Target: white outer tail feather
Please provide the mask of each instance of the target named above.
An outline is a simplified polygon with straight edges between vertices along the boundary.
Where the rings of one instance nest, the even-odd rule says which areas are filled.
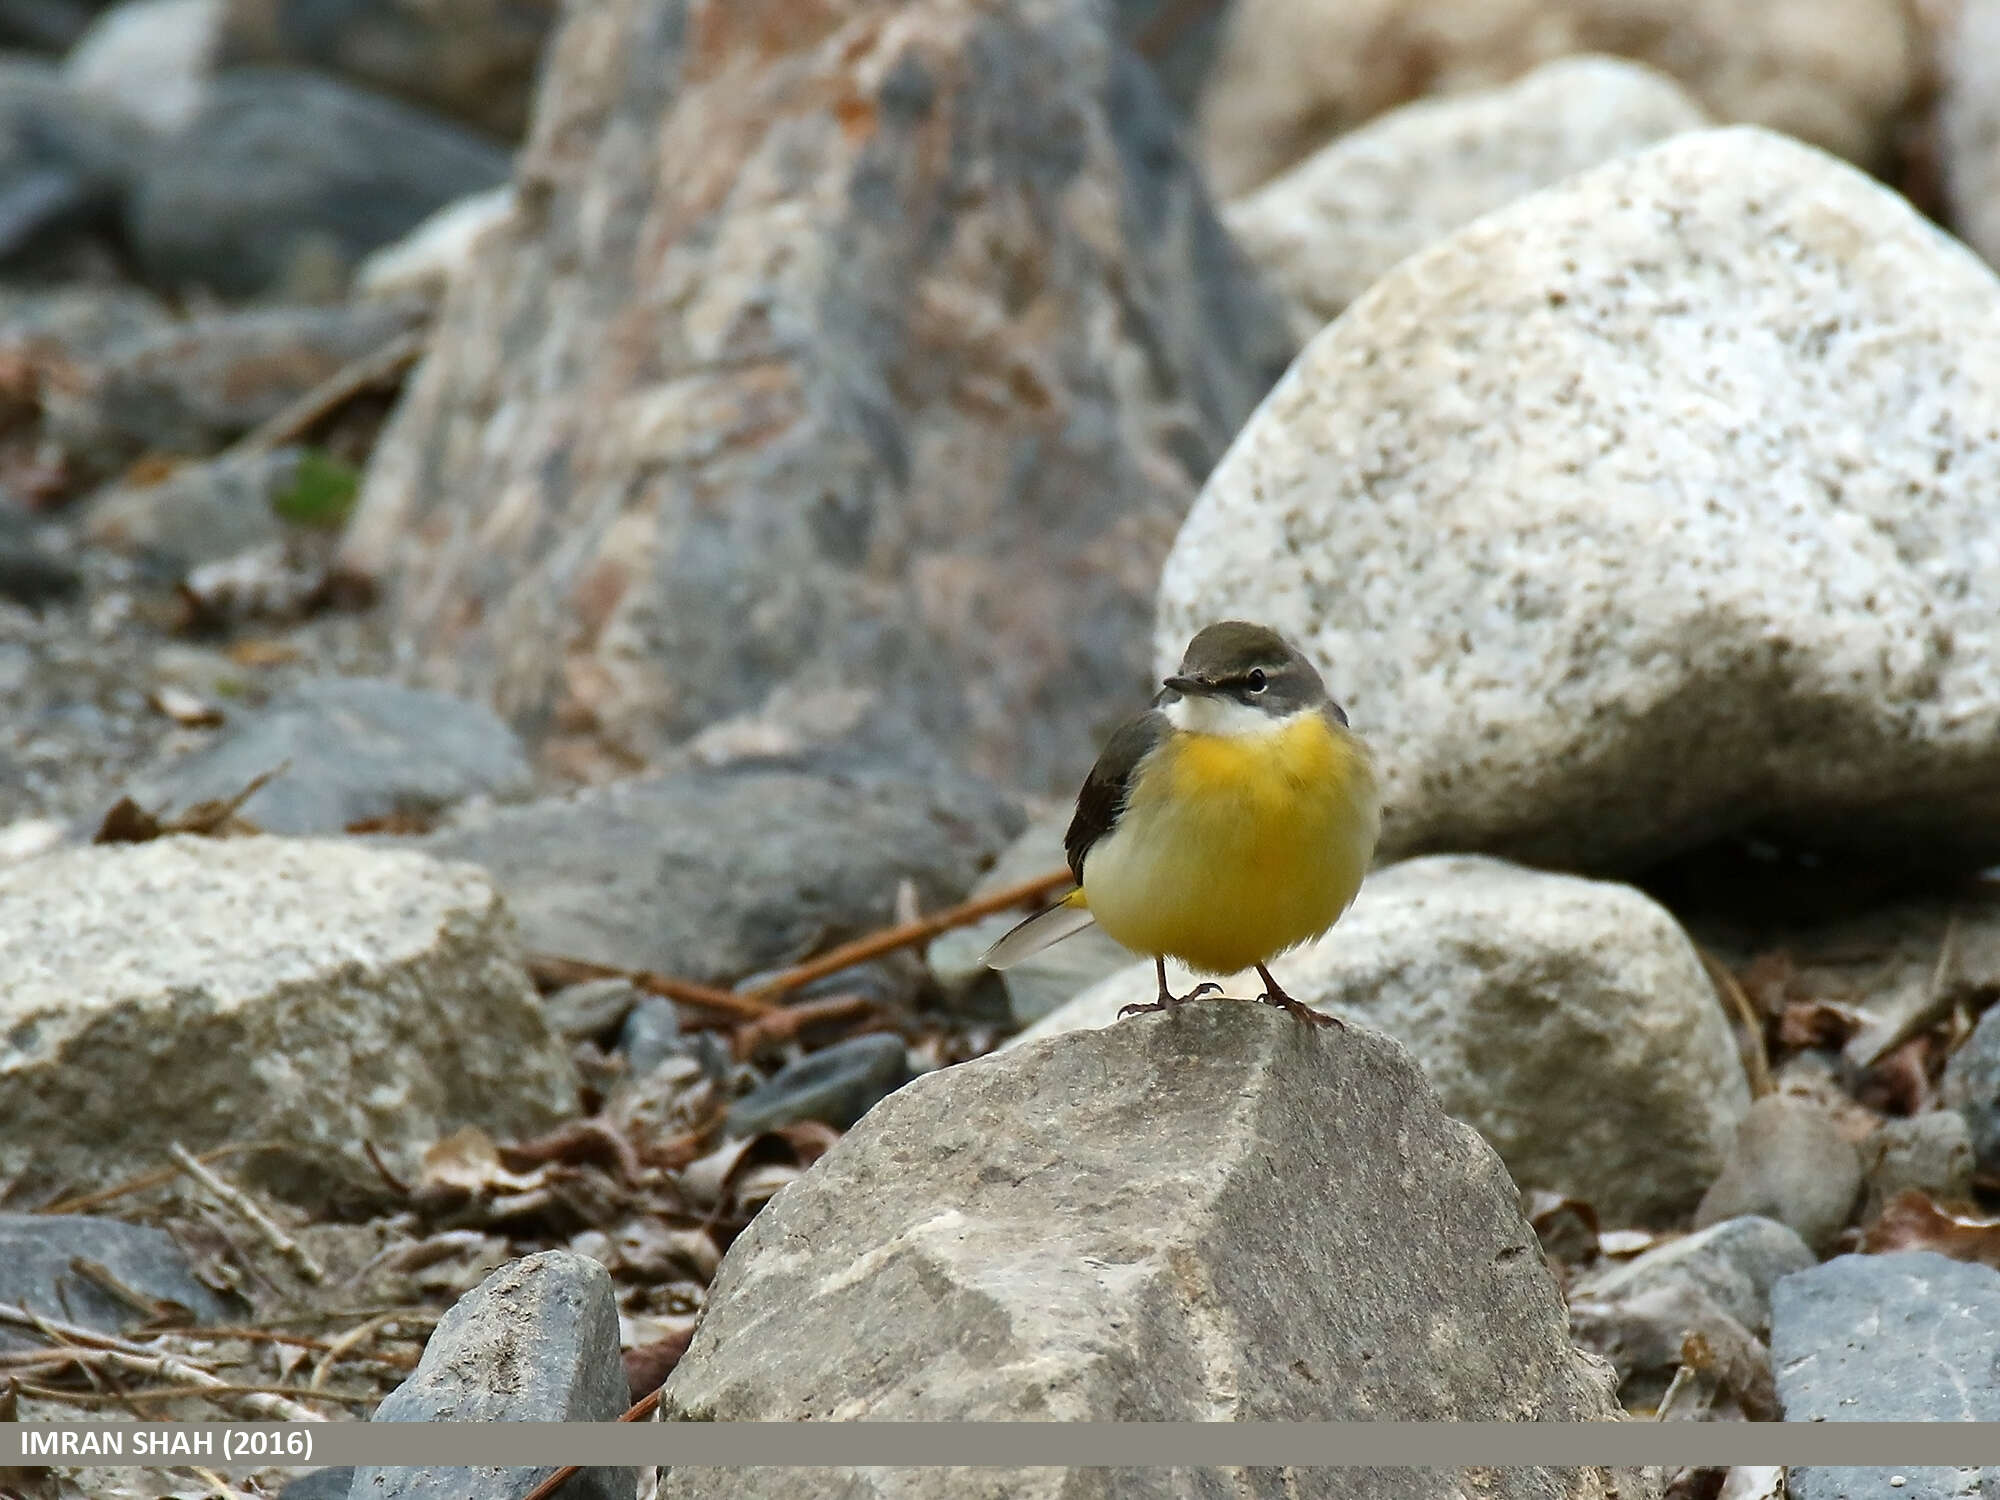
[[[1017,924],[993,944],[982,957],[982,963],[991,969],[1004,970],[1091,925],[1094,919],[1087,906],[1060,903]]]

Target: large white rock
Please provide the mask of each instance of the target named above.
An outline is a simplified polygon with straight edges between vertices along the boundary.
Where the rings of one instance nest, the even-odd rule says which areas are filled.
[[[1266,619],[1317,656],[1383,765],[1387,851],[1481,848],[1574,868],[1625,869],[1753,825],[1798,840],[1940,857],[2000,852],[2000,280],[1890,191],[1818,151],[1753,128],[1692,132],[1509,205],[1403,262],[1315,340],[1259,409],[1210,479],[1174,545],[1161,584],[1157,658],[1169,664],[1198,626],[1231,614]]]
[[[1667,1221],[1691,1208],[1720,1170],[1750,1097],[1730,1031],[1697,953],[1667,911],[1630,886],[1531,871],[1476,855],[1411,860],[1372,875],[1350,912],[1325,939],[1275,961],[1273,972],[1287,991],[1303,1002],[1389,1033],[1413,1052],[1449,1112],[1481,1131],[1523,1187],[1547,1188],[1590,1201],[1609,1224]],[[1016,1045],[1072,1030],[1111,1025],[1124,1005],[1153,998],[1154,970],[1146,963],[1103,981],[1022,1034]],[[1226,983],[1230,995],[1255,996],[1262,988],[1253,970]]]
[[[1461,96],[1428,99],[1399,108],[1334,141],[1225,210],[1224,219],[1236,239],[1285,297],[1299,338],[1309,339],[1399,260],[1480,215],[1592,166],[1709,123],[1699,105],[1672,79],[1645,66],[1609,57],[1565,58],[1542,66],[1510,86]]]
[[[221,51],[226,0],[126,0],[101,12],[74,46],[64,63],[64,77],[77,91],[122,109],[160,134],[171,136],[192,121],[202,106]]]
[[[1309,1026],[1273,1009],[1200,1004],[1099,1032],[1064,1036],[926,1075],[882,1102],[804,1177],[782,1190],[728,1250],[690,1349],[664,1387],[661,1411],[670,1420],[992,1421],[1617,1420],[1607,1370],[1571,1347],[1563,1305],[1504,1171],[1487,1146],[1443,1112],[1405,1051],[1379,1035]],[[1182,1470],[750,1470],[723,1475],[677,1467],[663,1478],[662,1497],[1011,1497],[1015,1500],[1147,1500],[1200,1495],[1521,1500],[1610,1496],[1612,1476],[1595,1469],[1453,1472],[1274,1469],[1238,1484],[1201,1484]],[[1627,1500],[1653,1489],[1635,1475]]]
[[[1474,0],[1239,0],[1229,8],[1220,54],[1203,90],[1200,139],[1211,183],[1225,196],[1240,194],[1375,114],[1423,94],[1462,92],[1507,82],[1546,60],[1582,53],[1614,53],[1646,62],[1680,79],[1718,120],[1765,125],[1870,165],[1882,158],[1924,72],[1920,27],[1904,0]]]
[[[575,1083],[564,1047],[549,1034],[519,955],[510,917],[483,871],[417,854],[330,841],[174,839],[56,854],[0,870],[0,1174],[78,1185],[119,1181],[163,1164],[169,1141],[197,1150],[232,1143],[272,1143],[231,1163],[285,1195],[314,1204],[381,1183],[362,1150],[370,1141],[393,1169],[413,1173],[422,1147],[464,1124],[505,1134],[538,1130],[576,1107]]]

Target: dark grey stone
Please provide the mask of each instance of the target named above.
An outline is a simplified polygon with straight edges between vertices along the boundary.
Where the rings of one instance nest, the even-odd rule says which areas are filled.
[[[1114,0],[1118,30],[1151,67],[1180,117],[1192,118],[1204,82],[1219,48],[1223,24],[1230,8],[1229,0],[1190,5],[1183,0]]]
[[[1967,1118],[1953,1109],[1940,1108],[1909,1118],[1885,1120],[1860,1148],[1866,1176],[1866,1194],[1860,1221],[1867,1224],[1901,1192],[1916,1188],[1943,1202],[1969,1198],[1974,1158]]]
[[[1707,1294],[1720,1309],[1760,1338],[1769,1333],[1771,1292],[1779,1278],[1813,1266],[1818,1259],[1795,1231],[1767,1217],[1748,1215],[1732,1218],[1654,1248],[1626,1263],[1578,1280],[1571,1297],[1618,1302],[1661,1285],[1688,1284]]]
[[[229,297],[279,293],[326,296],[338,292],[358,260],[402,235],[440,206],[505,180],[508,152],[485,137],[401,103],[302,69],[248,68],[223,74],[214,81],[200,113],[133,193],[128,223],[133,249],[150,281],[170,291],[198,285]]]
[[[137,783],[130,795],[154,813],[177,811],[198,802],[236,795],[257,776],[289,762],[289,767],[245,803],[242,815],[269,832],[294,835],[339,833],[357,822],[396,815],[430,816],[475,795],[518,796],[528,791],[533,777],[517,738],[489,709],[456,698],[375,679],[327,677],[305,681],[261,709],[234,716],[213,745],[156,769]]]
[[[681,1051],[677,1009],[673,1001],[658,995],[646,994],[627,1013],[620,1033],[618,1048],[625,1058],[632,1075],[638,1077],[649,1073],[668,1057]]]
[[[104,1265],[119,1282],[142,1295],[187,1306],[201,1323],[231,1323],[243,1314],[243,1305],[197,1280],[174,1239],[159,1229],[97,1216],[0,1213],[0,1300],[107,1333],[117,1333],[144,1320],[142,1313],[71,1269],[71,1261],[78,1258]],[[0,1350],[41,1342],[27,1339],[10,1329],[0,1328]]]
[[[2000,1172],[2000,1005],[1986,1009],[1970,1038],[1951,1056],[1946,1067],[1942,1089],[1944,1099],[1965,1118],[1978,1168],[1987,1172]]]
[[[818,1120],[842,1129],[852,1126],[873,1106],[911,1078],[905,1045],[898,1036],[870,1033],[798,1059],[729,1108],[725,1129],[730,1136],[746,1136],[806,1119]]]
[[[348,1500],[355,1470],[352,1466],[337,1466],[317,1470],[288,1482],[280,1493],[279,1500]]]
[[[372,1421],[520,1422],[613,1421],[630,1405],[621,1354],[617,1301],[608,1272],[593,1260],[561,1250],[535,1254],[503,1266],[458,1301],[438,1324],[414,1373],[376,1408]],[[553,1468],[361,1468],[356,1470],[350,1493],[352,1500],[517,1500],[553,1472]],[[634,1469],[586,1468],[565,1487],[565,1500],[634,1500],[638,1479]]]
[[[1878,1255],[1846,1255],[1779,1280],[1773,1296],[1772,1351],[1780,1401],[1786,1421],[2000,1421],[2000,1271],[1923,1251]],[[1788,1491],[1797,1500],[1944,1500],[1979,1495],[1993,1471],[1940,1467],[1798,1468],[1788,1474]]]
[[[471,808],[418,845],[435,855],[482,864],[503,890],[529,950],[714,983],[732,983],[890,922],[899,881],[910,879],[927,910],[955,901],[1019,825],[1019,813],[1007,797],[976,779],[835,757],[787,765],[749,762],[618,784],[511,808]]]
[[[70,90],[54,66],[32,59],[0,56],[0,264],[10,270],[55,271],[78,237],[114,227],[122,196],[148,160],[146,131],[131,120]]]
[[[0,597],[31,606],[73,596],[81,586],[81,573],[72,561],[45,548],[35,536],[35,528],[27,518],[0,502]]]
[[[585,1041],[602,1042],[620,1032],[626,1018],[643,995],[630,981],[620,978],[606,978],[567,986],[547,996],[542,1009],[551,1029],[572,1043]]]

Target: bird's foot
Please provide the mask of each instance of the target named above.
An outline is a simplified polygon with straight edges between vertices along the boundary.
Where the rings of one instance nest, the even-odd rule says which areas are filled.
[[[1174,1007],[1202,998],[1210,992],[1222,994],[1221,986],[1213,982],[1204,982],[1184,995],[1176,995],[1164,990],[1154,1002],[1132,1004],[1122,1007],[1118,1013],[1118,1018],[1122,1019],[1130,1015],[1166,1011]]]
[[[1276,995],[1266,994],[1257,997],[1261,1002],[1287,1012],[1296,1018],[1314,1026],[1325,1027],[1329,1026],[1345,1030],[1345,1023],[1337,1016],[1316,1011],[1287,995],[1280,993]]]

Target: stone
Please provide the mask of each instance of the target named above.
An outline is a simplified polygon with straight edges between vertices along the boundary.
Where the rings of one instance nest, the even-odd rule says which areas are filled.
[[[208,455],[266,420],[340,370],[410,330],[421,314],[409,304],[366,303],[340,307],[279,307],[215,314],[122,340],[43,390],[48,436],[93,471],[118,469],[144,452],[193,456]]]
[[[53,54],[59,54],[74,43],[88,28],[93,0],[0,0],[0,47]]]
[[[382,1181],[361,1150],[369,1140],[393,1172],[412,1179],[425,1145],[467,1124],[504,1136],[537,1132],[576,1108],[576,1087],[565,1052],[548,1034],[499,895],[480,872],[406,851],[328,841],[176,838],[52,854],[0,870],[0,1172],[22,1175],[16,1190],[38,1184],[108,1185],[156,1168],[169,1140],[196,1150],[253,1140],[271,1147],[241,1158],[240,1174],[262,1187],[313,1208],[379,1195]]]
[[[1720,1174],[1703,1197],[1694,1219],[1698,1229],[1749,1214],[1763,1215],[1789,1227],[1817,1251],[1824,1252],[1847,1223],[1862,1185],[1862,1168],[1857,1149],[1842,1136],[1828,1112],[1815,1100],[1779,1093],[1757,1100],[1738,1124],[1735,1141]]]
[[[1886,1120],[1860,1147],[1864,1179],[1864,1205],[1859,1218],[1863,1224],[1873,1220],[1892,1199],[1906,1190],[1919,1189],[1938,1202],[1971,1201],[1974,1154],[1966,1118],[1948,1107],[1908,1118]]]
[[[81,589],[82,575],[74,560],[45,544],[32,519],[0,501],[0,598],[31,607],[74,596]]]
[[[101,11],[62,64],[64,79],[77,94],[123,111],[163,136],[174,136],[198,115],[217,65],[226,0],[124,0]]]
[[[1147,692],[1145,629],[1159,562],[1200,480],[1294,351],[1280,310],[1218,223],[1145,66],[1111,41],[1096,0],[839,0],[778,31],[723,0],[618,0],[573,10],[551,44],[536,119],[516,170],[517,212],[481,240],[442,308],[436,339],[377,447],[343,560],[385,583],[387,619],[411,641],[423,680],[493,702],[534,744],[651,766],[690,735],[801,703],[834,704],[903,738],[930,737],[956,764],[1020,787],[1075,789],[1105,728]]]
[[[2000,280],[1888,189],[1801,143],[1742,127],[1687,133],[1505,206],[1401,263],[1308,346],[1217,467],[1178,537],[1163,574],[1155,662],[1171,662],[1200,623],[1249,611],[1312,653],[1382,765],[1385,854],[1474,848],[1574,870],[1630,871],[1736,832],[1935,868],[2000,852],[2000,699],[1989,688],[2000,643],[2000,536],[1990,523],[2000,459]]]
[[[437,210],[400,239],[371,253],[356,269],[353,285],[355,295],[388,298],[418,297],[434,303],[442,300],[452,278],[472,262],[475,249],[486,234],[507,222],[515,212],[515,196],[511,183],[463,197]]]
[[[2000,1336],[2000,1272],[1921,1250],[1879,1255],[1845,1255],[1779,1280],[1774,1293],[1772,1351],[1784,1421],[2000,1421],[2000,1379],[1995,1376],[1993,1351]],[[1793,1468],[1788,1475],[1788,1494],[1795,1500],[1966,1500],[1990,1494],[1992,1471],[1920,1466],[1890,1468]]]
[[[1605,57],[1571,57],[1545,64],[1507,87],[1413,102],[1342,136],[1223,210],[1226,227],[1290,305],[1295,334],[1307,341],[1398,261],[1483,214],[1593,166],[1708,123],[1701,109],[1673,80],[1645,66]]]
[[[1480,1130],[1521,1185],[1590,1202],[1605,1225],[1669,1223],[1692,1207],[1716,1174],[1750,1098],[1728,1025],[1696,953],[1669,914],[1632,887],[1526,870],[1482,857],[1436,856],[1377,871],[1338,926],[1320,941],[1277,959],[1273,971],[1287,991],[1310,1006],[1384,1030],[1412,1051],[1451,1114]],[[1154,969],[1145,962],[1104,981],[1023,1033],[1022,1041],[1113,1023],[1121,1006],[1154,998]],[[1253,998],[1262,988],[1253,972],[1223,981],[1228,994]]]
[[[1683,1362],[1689,1337],[1703,1341],[1708,1357],[1698,1368],[1715,1379],[1700,1401],[1674,1402],[1670,1412],[1681,1419],[1703,1419],[1718,1397],[1730,1399],[1749,1420],[1775,1420],[1777,1415],[1768,1347],[1690,1280],[1669,1280],[1607,1296],[1571,1295],[1570,1332],[1580,1347],[1605,1359],[1620,1375],[1620,1399],[1628,1411],[1657,1417]]]
[[[616,977],[568,985],[544,998],[543,1008],[551,1029],[571,1043],[587,1041],[602,1043],[621,1035],[625,1021],[640,1003],[643,994],[631,981]],[[659,1023],[649,1023],[649,1032]]]
[[[212,81],[199,112],[132,194],[125,224],[138,262],[150,283],[174,292],[200,287],[226,297],[283,296],[312,301],[337,298],[360,259],[400,237],[445,203],[502,182],[509,163],[503,148],[448,121],[305,70],[255,67],[229,70]]]
[[[618,1047],[633,1077],[644,1077],[670,1057],[680,1055],[682,1051],[677,1008],[673,1001],[659,995],[647,994],[636,999],[620,1026]]]
[[[279,1494],[279,1500],[349,1500],[353,1477],[356,1471],[353,1466],[333,1466],[312,1471],[287,1482]]]
[[[538,60],[560,7],[552,0],[275,0],[226,0],[226,58],[232,65],[287,62],[338,75],[472,125],[498,138],[517,140],[526,125]]]
[[[1011,802],[987,784],[942,772],[930,777],[893,765],[825,757],[792,764],[745,762],[611,785],[510,808],[466,808],[453,823],[420,841],[425,850],[482,865],[506,894],[529,950],[627,969],[647,969],[707,983],[734,983],[892,922],[899,882],[911,881],[925,910],[957,901],[1019,822]]]
[[[164,1230],[107,1218],[76,1214],[0,1213],[0,1301],[106,1334],[120,1334],[147,1319],[132,1307],[71,1266],[78,1258],[106,1268],[121,1284],[144,1297],[185,1307],[197,1324],[215,1325],[239,1321],[247,1310],[236,1298],[222,1294],[198,1280],[176,1241]],[[0,1350],[45,1346],[45,1342],[13,1327],[0,1328]]]
[[[208,747],[157,765],[128,788],[127,794],[151,813],[167,816],[204,801],[235,796],[266,772],[279,772],[241,808],[242,815],[265,832],[292,835],[338,834],[361,823],[431,820],[471,797],[522,798],[532,789],[533,775],[518,739],[489,709],[459,699],[382,680],[328,676],[301,681],[259,709],[232,711],[227,724]]]
[[[725,1123],[726,1133],[734,1138],[748,1136],[807,1119],[822,1121],[839,1129],[847,1129],[912,1076],[902,1038],[889,1033],[859,1036],[800,1058],[730,1106]]]
[[[1795,1231],[1771,1218],[1744,1214],[1665,1242],[1622,1264],[1616,1264],[1579,1280],[1571,1290],[1572,1298],[1618,1302],[1662,1286],[1690,1285],[1712,1300],[1716,1307],[1758,1338],[1769,1335],[1771,1290],[1780,1277],[1817,1265],[1817,1257]]]
[[[1936,120],[1939,165],[1952,228],[1990,262],[2000,264],[2000,94],[2000,4],[1993,0],[1961,0],[1949,9],[1950,22],[1934,50],[1940,76]]]
[[[75,267],[79,241],[115,227],[120,200],[146,166],[145,131],[126,117],[70,90],[55,67],[34,59],[0,54],[0,264],[16,277],[26,271],[60,274]]]
[[[751,1222],[726,1253],[690,1348],[661,1391],[665,1420],[983,1421],[1613,1420],[1608,1370],[1571,1348],[1561,1301],[1501,1163],[1470,1129],[1448,1118],[1407,1052],[1373,1031],[1309,1027],[1274,1009],[1209,1001],[1101,1031],[1064,1035],[925,1075],[887,1099]],[[746,1471],[730,1493],[749,1496],[970,1494],[951,1470]],[[1148,1497],[1196,1493],[1168,1469],[1122,1475],[1046,1468],[987,1472],[978,1494]],[[1257,1494],[1381,1497],[1443,1493],[1434,1474],[1420,1487],[1367,1470],[1297,1469],[1270,1476]],[[1603,1470],[1490,1470],[1481,1493],[1499,1496],[1611,1494]],[[662,1476],[662,1497],[713,1495],[713,1479],[678,1467]]]
[[[976,992],[989,986],[1000,988],[1008,1014],[1018,1026],[1030,1025],[1112,974],[1132,965],[1135,956],[1093,926],[1001,972],[989,971],[980,960],[989,947],[1027,914],[1025,910],[1000,913],[936,938],[926,953],[926,963],[950,1002],[959,1010],[977,1010]],[[1000,856],[969,895],[977,897],[1065,867],[1064,835],[1073,811],[1065,805],[1057,814],[1035,820]]]
[[[380,1404],[371,1420],[378,1422],[611,1422],[622,1416],[629,1402],[620,1349],[619,1309],[610,1275],[597,1261],[563,1250],[549,1250],[507,1263],[456,1302],[433,1331],[415,1372]],[[355,1471],[350,1500],[516,1500],[554,1473],[554,1466],[538,1469],[363,1467]],[[633,1500],[639,1479],[632,1468],[584,1467],[562,1491],[578,1500]]]
[[[117,483],[97,492],[88,503],[83,522],[84,535],[91,544],[134,553],[154,571],[177,580],[202,563],[223,559],[284,539],[286,529],[273,504],[297,483],[302,450],[291,446],[227,454],[210,461],[185,464],[155,483]]]
[[[1154,72],[1180,116],[1191,117],[1220,42],[1225,5],[1188,6],[1173,0],[1112,0],[1117,29]]]
[[[1965,1118],[1976,1165],[1984,1172],[2000,1171],[2000,1006],[1985,1010],[1971,1034],[1948,1059],[1940,1088],[1943,1101]]]
[[[1239,195],[1380,112],[1419,95],[1460,93],[1505,83],[1547,60],[1580,53],[1619,53],[1677,77],[1716,120],[1765,126],[1870,167],[1887,164],[1903,114],[1918,94],[1926,61],[1918,21],[1898,0],[1781,0],[1746,8],[1725,0],[1352,0],[1240,0],[1231,8],[1221,49],[1201,101],[1200,145],[1210,181],[1224,197]]]

